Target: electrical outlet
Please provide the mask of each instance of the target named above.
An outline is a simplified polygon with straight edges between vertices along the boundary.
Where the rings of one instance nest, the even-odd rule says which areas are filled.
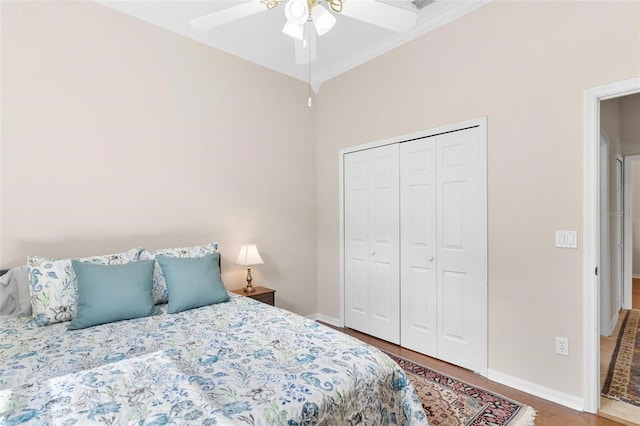
[[[562,355],[568,356],[569,354],[569,342],[567,338],[560,337],[556,337],[555,340],[556,353]]]

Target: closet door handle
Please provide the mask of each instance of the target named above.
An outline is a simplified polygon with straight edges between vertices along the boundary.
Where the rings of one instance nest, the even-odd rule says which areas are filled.
[[[434,261],[434,257],[432,255],[428,260],[429,262],[433,262]]]
[[[373,256],[375,256],[376,252],[374,251],[372,251],[371,254]]]

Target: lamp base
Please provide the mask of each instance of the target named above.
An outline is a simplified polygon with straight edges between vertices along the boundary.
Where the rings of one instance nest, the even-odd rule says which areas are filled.
[[[252,281],[251,270],[250,265],[247,269],[247,276],[246,280],[247,282],[247,286],[243,289],[245,293],[251,293],[255,292],[255,290],[252,285]]]

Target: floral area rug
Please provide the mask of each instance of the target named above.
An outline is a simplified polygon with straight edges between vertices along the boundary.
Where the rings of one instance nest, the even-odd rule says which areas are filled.
[[[608,398],[625,402],[640,407],[640,311],[636,310],[623,311],[625,316],[623,320],[618,338],[602,391],[602,395]]]
[[[534,425],[536,411],[530,407],[478,387],[469,384],[392,354],[387,354],[403,368],[416,390],[431,426],[525,426]]]

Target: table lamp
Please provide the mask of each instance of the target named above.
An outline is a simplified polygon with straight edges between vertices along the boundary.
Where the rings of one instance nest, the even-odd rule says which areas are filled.
[[[259,253],[255,244],[244,244],[241,248],[239,254],[235,263],[239,265],[247,266],[247,278],[246,276],[247,285],[244,289],[244,292],[249,293],[253,293],[255,290],[252,285],[251,266],[260,264],[264,263]]]

